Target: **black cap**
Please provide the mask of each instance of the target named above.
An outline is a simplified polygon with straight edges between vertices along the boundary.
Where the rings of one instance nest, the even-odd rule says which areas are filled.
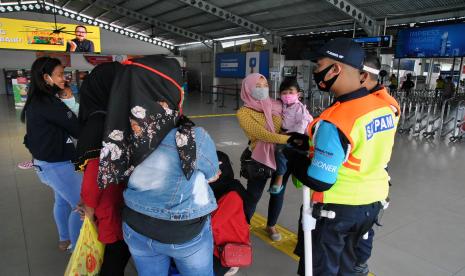
[[[317,52],[316,59],[327,57],[361,70],[363,69],[363,65],[365,57],[365,53],[360,45],[349,38],[335,38],[322,46]]]

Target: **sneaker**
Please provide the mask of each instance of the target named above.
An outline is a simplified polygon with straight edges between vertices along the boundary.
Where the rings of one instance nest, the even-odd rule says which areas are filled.
[[[223,275],[226,276],[231,276],[237,274],[238,270],[239,272],[239,267],[232,267]]]
[[[32,160],[28,160],[30,161],[26,161],[24,162],[18,163],[17,167],[21,169],[25,170],[33,168],[33,164]]]
[[[274,226],[272,227],[267,227],[266,230],[267,231],[269,236],[271,240],[276,242],[281,240],[282,238],[281,234],[277,231],[275,227]]]
[[[356,264],[354,268],[355,275],[358,276],[367,276],[369,272],[368,266],[365,262],[364,264]]]
[[[271,186],[268,191],[271,194],[278,194],[283,190],[284,186],[285,185],[271,185]]]

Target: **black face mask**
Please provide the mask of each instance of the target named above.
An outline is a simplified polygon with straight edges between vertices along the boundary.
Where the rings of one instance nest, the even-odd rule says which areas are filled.
[[[337,75],[330,79],[325,81],[324,79],[326,75],[329,71],[334,65],[333,63],[332,65],[330,65],[321,71],[319,72],[313,73],[314,78],[315,82],[320,90],[323,91],[328,92],[331,90],[330,89],[337,79],[339,75]]]

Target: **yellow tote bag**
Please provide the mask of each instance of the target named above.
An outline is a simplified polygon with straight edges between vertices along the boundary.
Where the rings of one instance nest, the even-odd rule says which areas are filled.
[[[64,274],[66,276],[95,276],[99,275],[100,269],[103,261],[104,251],[104,245],[98,239],[98,234],[95,225],[86,217],[83,223],[78,240]]]

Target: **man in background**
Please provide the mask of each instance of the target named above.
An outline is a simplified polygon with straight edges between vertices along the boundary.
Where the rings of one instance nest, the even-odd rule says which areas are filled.
[[[70,52],[93,53],[94,51],[94,45],[92,41],[86,39],[87,35],[87,30],[85,26],[80,25],[75,28],[75,33],[76,37],[68,42],[67,45],[66,52]]]

